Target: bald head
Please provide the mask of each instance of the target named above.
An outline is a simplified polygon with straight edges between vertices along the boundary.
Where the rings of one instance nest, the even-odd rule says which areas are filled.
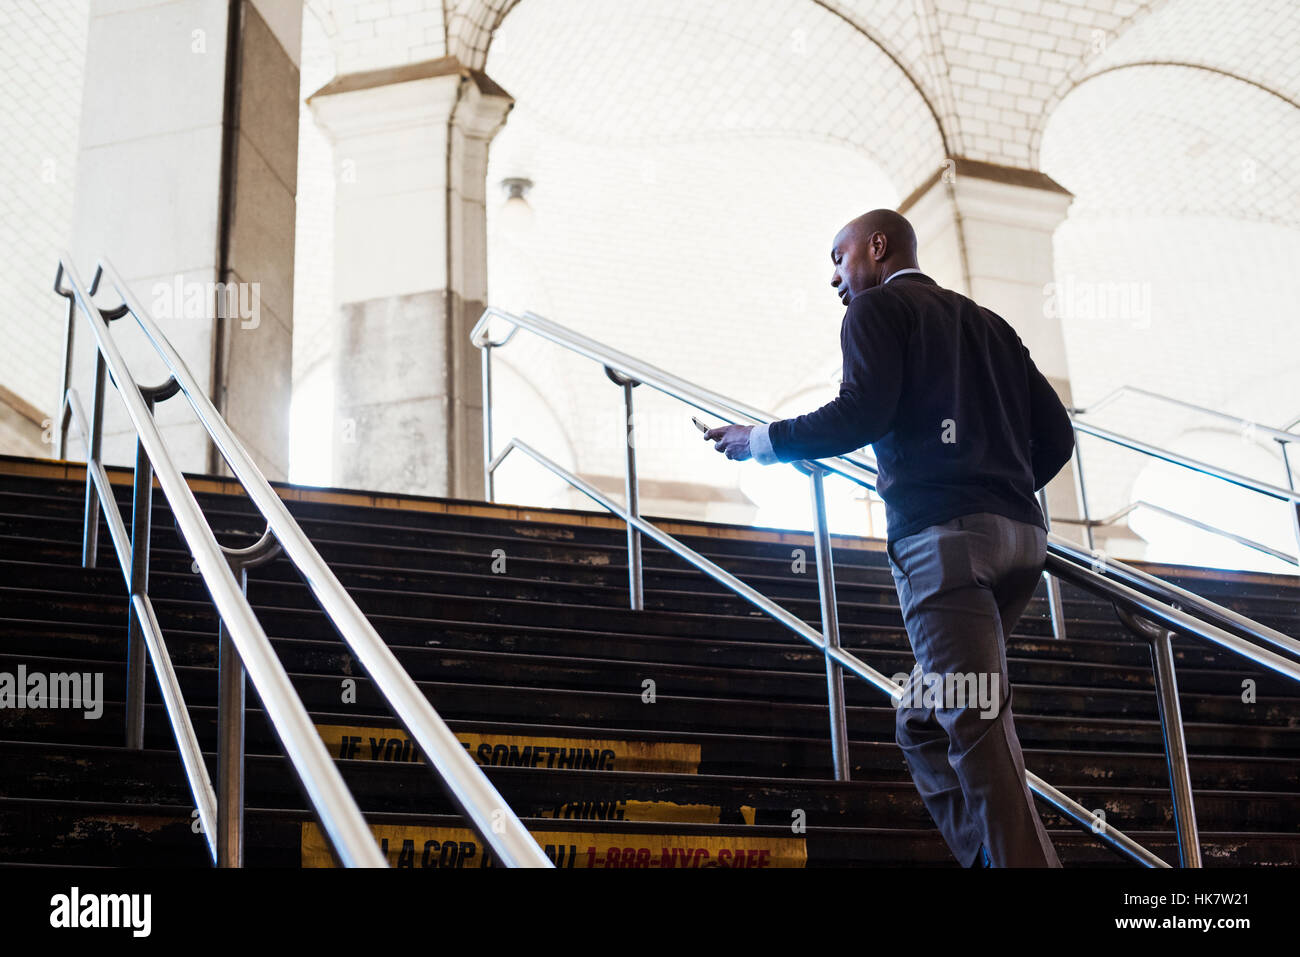
[[[915,261],[917,246],[916,235],[911,225],[905,217],[893,210],[881,208],[864,213],[844,226],[837,240],[841,237],[852,237],[864,243],[869,242],[871,235],[878,232],[883,234],[886,245],[886,254],[891,257],[900,256]]]
[[[854,296],[879,284],[892,273],[901,269],[917,267],[917,242],[915,233],[909,221],[896,211],[882,208],[869,211],[847,223],[835,237],[831,253],[835,269],[831,283],[846,306]]]

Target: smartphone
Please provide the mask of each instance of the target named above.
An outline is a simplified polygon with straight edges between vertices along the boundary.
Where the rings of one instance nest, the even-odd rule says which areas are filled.
[[[702,422],[696,417],[692,415],[691,420],[694,424],[702,433],[706,433],[710,428]]]

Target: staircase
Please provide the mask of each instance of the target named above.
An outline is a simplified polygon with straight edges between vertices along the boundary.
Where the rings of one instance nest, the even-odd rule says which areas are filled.
[[[467,502],[326,492],[281,486],[293,516],[489,778],[558,867],[955,865],[914,789],[893,738],[893,709],[879,692],[846,675],[852,782],[832,781],[824,661],[816,650],[653,542],[645,541],[645,611],[627,609],[626,537],[621,522],[593,513],[520,509]],[[209,860],[156,683],[150,672],[144,751],[126,750],[123,744],[127,600],[105,528],[96,569],[80,564],[84,480],[80,466],[0,457],[0,674],[103,673],[102,716],[88,720],[80,709],[0,707],[0,864],[208,867]],[[1054,641],[1042,587],[1008,644],[1016,720],[1028,767],[1168,861],[1179,859],[1148,650],[1125,631],[1108,604],[1062,583],[1069,640]],[[491,867],[491,854],[459,815],[289,564],[282,559],[250,572],[249,598],[392,866]],[[1208,865],[1300,865],[1300,687],[1182,637],[1174,645],[1203,855]],[[150,593],[214,781],[216,776],[217,620],[162,496],[155,496]],[[249,866],[329,866],[333,858],[256,698],[249,692],[246,861]],[[715,525],[669,525],[682,540],[818,628],[820,613],[810,538]],[[842,644],[888,676],[913,664],[882,542],[842,539],[835,551]],[[1300,583],[1293,577],[1142,566],[1283,632],[1300,634]],[[245,546],[261,536],[265,521],[221,479],[190,479],[206,516],[224,545]],[[1064,865],[1127,866],[1125,861],[1042,801],[1040,809]],[[113,471],[114,492],[129,518],[129,472]],[[807,552],[807,570],[796,571],[795,548]],[[1245,680],[1254,681],[1254,701],[1243,701]]]

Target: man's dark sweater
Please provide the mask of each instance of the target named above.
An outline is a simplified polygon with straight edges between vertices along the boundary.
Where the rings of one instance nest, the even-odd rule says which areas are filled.
[[[984,511],[1047,528],[1034,493],[1059,471],[1071,456],[1075,439],[1067,412],[1012,327],[998,315],[918,272],[892,274],[887,281],[856,296],[848,305],[842,327],[843,374],[839,395],[823,407],[799,417],[777,421],[751,432],[751,451],[759,463],[830,457],[873,445],[879,469],[878,492],[885,502],[889,542],[961,515]]]

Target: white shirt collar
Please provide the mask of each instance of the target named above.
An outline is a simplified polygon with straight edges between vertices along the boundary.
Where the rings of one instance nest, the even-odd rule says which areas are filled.
[[[887,283],[894,278],[900,275],[911,273],[922,273],[921,269],[913,267],[902,269],[890,274],[884,281],[882,285]]]

